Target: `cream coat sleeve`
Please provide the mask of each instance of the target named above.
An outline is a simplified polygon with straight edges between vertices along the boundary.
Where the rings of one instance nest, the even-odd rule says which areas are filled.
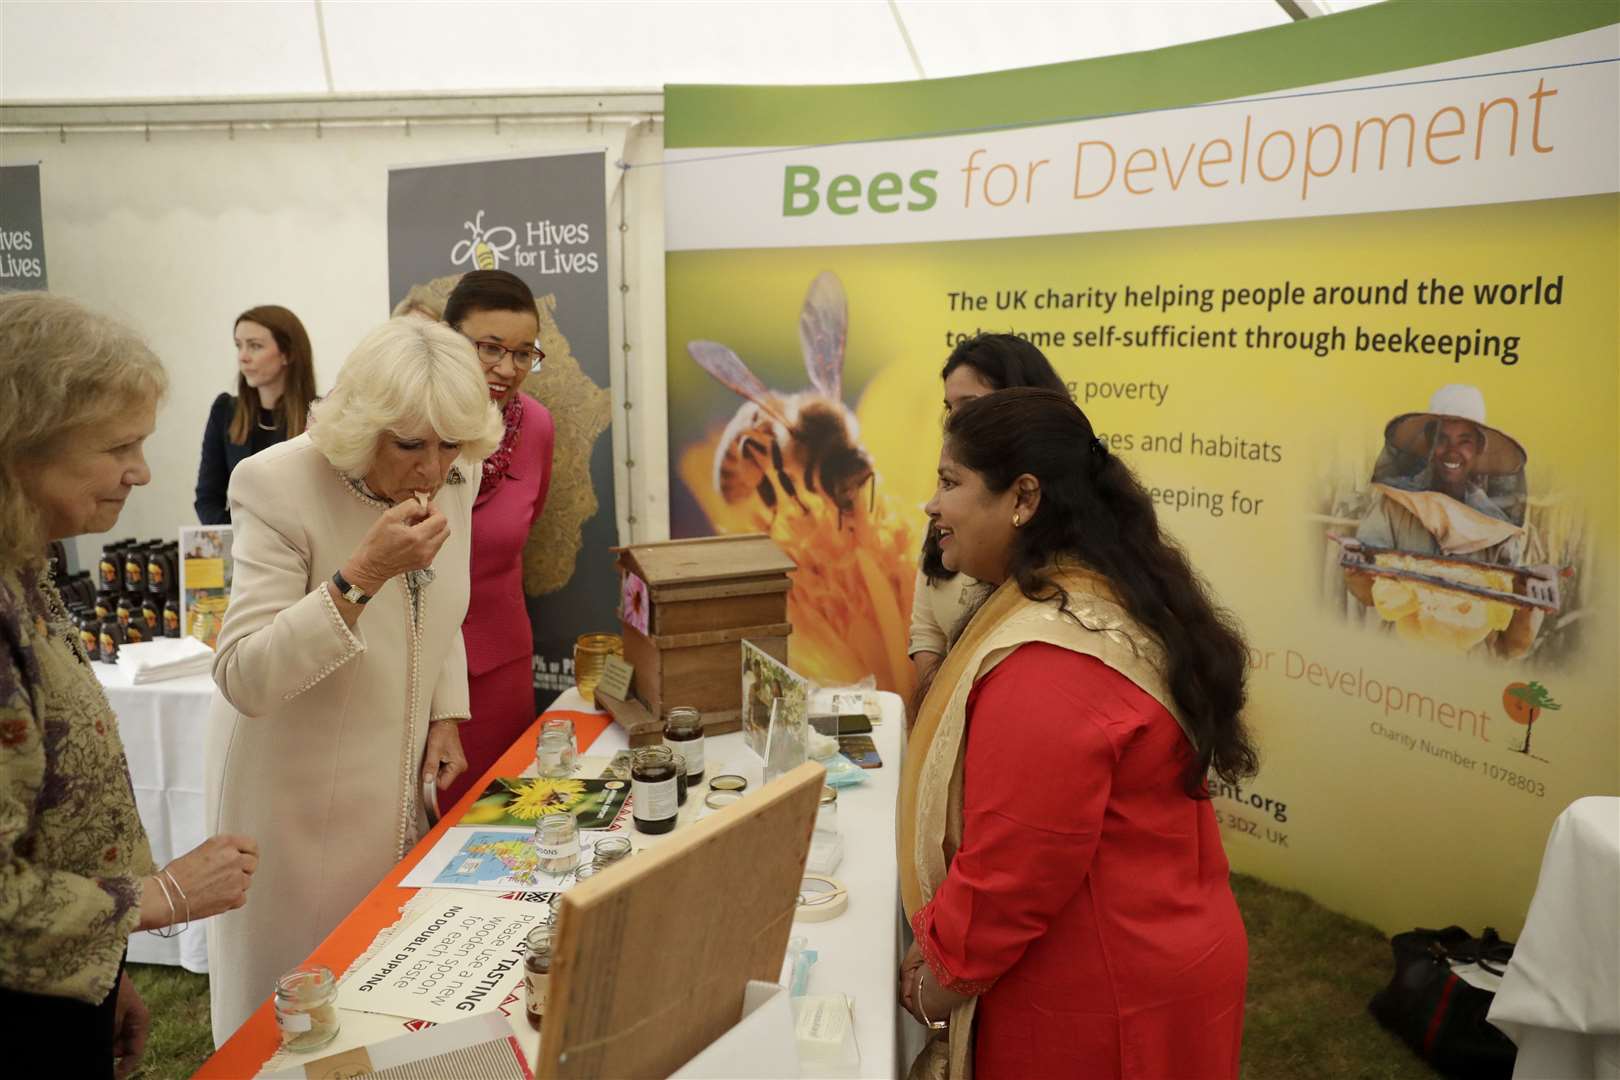
[[[462,632],[458,630],[444,660],[432,692],[429,716],[431,721],[450,720],[460,721],[470,718],[470,700],[466,652]]]
[[[308,690],[366,649],[362,635],[346,626],[323,581],[310,584],[309,545],[290,498],[276,490],[271,477],[250,458],[233,472],[228,493],[233,525],[233,577],[231,598],[217,644],[212,677],[224,698],[240,712],[251,717],[271,714],[289,700]]]
[[[919,570],[916,577],[908,646],[908,657],[924,651],[942,656],[947,652],[947,637],[945,629],[939,624],[934,610],[929,583],[923,572]]]

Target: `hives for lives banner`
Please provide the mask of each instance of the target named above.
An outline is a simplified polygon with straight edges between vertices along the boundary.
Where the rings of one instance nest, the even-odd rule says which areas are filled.
[[[1617,715],[1617,245],[1617,4],[1391,3],[1282,28],[1156,52],[982,76],[892,86],[776,89],[675,86],[668,91],[666,186],[672,525],[676,536],[765,528],[801,563],[792,600],[792,664],[829,683],[874,673],[886,688],[909,689],[904,632],[940,440],[940,368],[954,343],[980,330],[1019,333],[1041,346],[1111,445],[1151,488],[1162,518],[1243,625],[1251,648],[1250,711],[1265,757],[1258,777],[1214,792],[1233,864],[1394,930],[1419,925],[1520,926],[1551,821],[1575,797],[1620,791]],[[871,463],[875,483],[839,487]]]
[[[390,303],[396,305],[415,295],[437,316],[463,273],[475,269],[506,269],[524,280],[536,298],[540,347],[545,354],[541,371],[525,376],[522,389],[549,408],[555,431],[551,477],[544,510],[534,524],[523,553],[523,583],[532,628],[534,684],[538,710],[573,684],[573,643],[578,635],[616,625],[617,578],[609,548],[616,542],[610,436],[610,395],[604,151],[590,150],[540,156],[391,169],[388,208]]]
[[[0,291],[48,289],[42,213],[40,164],[0,166]]]

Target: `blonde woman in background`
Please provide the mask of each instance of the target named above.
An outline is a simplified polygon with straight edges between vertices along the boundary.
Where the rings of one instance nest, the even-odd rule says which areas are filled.
[[[213,1029],[222,1044],[272,992],[277,978],[302,960],[415,843],[426,823],[420,796],[424,783],[446,788],[466,768],[456,725],[469,716],[466,654],[460,628],[468,606],[471,515],[483,459],[498,445],[503,430],[471,343],[451,329],[416,318],[398,318],[372,331],[349,356],[331,392],[317,404],[309,432],[244,461],[230,482],[235,583],[213,663],[217,694],[209,731],[209,814],[217,823],[276,836],[260,868],[256,902],[209,928]]]
[[[48,542],[113,529],[129,495],[151,479],[142,451],[168,380],[157,357],[128,329],[61,297],[26,292],[0,297],[0,1016],[5,1017],[7,1075],[100,1077],[129,1076],[139,1066],[150,1018],[123,966],[128,938],[134,930],[153,930],[242,906],[257,863],[256,844],[243,836],[216,836],[161,870],[155,867],[138,813],[117,723],[47,568],[44,553]]]

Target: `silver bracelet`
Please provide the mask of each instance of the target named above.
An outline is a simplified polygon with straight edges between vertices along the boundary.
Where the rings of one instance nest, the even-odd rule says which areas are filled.
[[[170,923],[163,927],[154,928],[150,932],[161,938],[167,939],[176,936],[172,929],[174,924],[179,918],[171,895],[160,874],[155,874],[151,876],[159,886],[164,895],[169,907],[171,916]]]
[[[181,897],[185,904],[185,923],[177,933],[183,932],[188,929],[192,920],[192,914],[188,898],[177,879],[168,867],[165,867],[159,872],[167,877]]]
[[[934,1031],[942,1031],[947,1029],[949,1025],[949,1019],[944,1019],[936,1021],[929,1018],[923,1003],[922,991],[926,967],[919,969],[917,987],[915,995],[918,1011],[922,1016],[923,1022],[928,1029]]]

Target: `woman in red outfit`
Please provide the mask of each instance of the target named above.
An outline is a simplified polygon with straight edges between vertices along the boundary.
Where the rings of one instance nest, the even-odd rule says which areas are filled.
[[[899,823],[900,884],[916,940],[900,970],[900,999],[920,1021],[943,1032],[913,1064],[913,1077],[1010,1077],[1235,1078],[1238,1074],[1248,947],[1204,778],[1210,770],[1229,779],[1251,774],[1257,761],[1239,718],[1245,695],[1243,640],[1206,593],[1182,552],[1160,533],[1151,500],[1127,467],[1098,440],[1082,410],[1063,393],[1018,387],[963,404],[948,420],[936,494],[928,507],[946,567],[997,586],[946,656],[919,711],[903,767]]]
[[[472,514],[471,592],[463,632],[467,651],[471,718],[459,727],[467,769],[439,799],[441,808],[449,808],[533,722],[536,713],[532,677],[533,640],[522,581],[523,550],[533,524],[544,508],[551,476],[554,426],[548,409],[518,388],[528,375],[539,371],[544,355],[538,347],[539,320],[529,286],[510,272],[472,271],[463,276],[445,304],[444,321],[474,343],[493,400],[501,409],[506,429],[499,447],[482,465],[481,483]]]

